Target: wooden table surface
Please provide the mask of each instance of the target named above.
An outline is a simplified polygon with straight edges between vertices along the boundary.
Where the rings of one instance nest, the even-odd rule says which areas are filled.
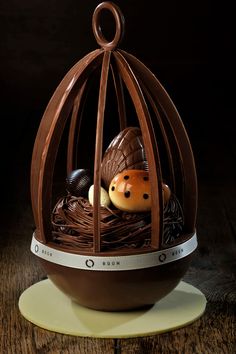
[[[236,353],[235,328],[235,312],[236,290],[235,278],[236,268],[236,216],[236,191],[235,184],[236,178],[235,155],[221,149],[222,156],[218,156],[221,164],[210,163],[214,145],[202,151],[198,151],[201,158],[201,166],[207,166],[206,170],[200,167],[199,178],[199,203],[197,227],[199,245],[197,253],[184,279],[186,281],[200,289],[205,295],[208,301],[205,313],[199,320],[184,328],[168,333],[140,338],[120,339],[98,339],[69,336],[51,332],[41,329],[27,321],[20,315],[18,307],[18,300],[22,292],[27,288],[45,277],[45,273],[39,266],[37,261],[29,250],[34,223],[32,216],[30,203],[19,197],[18,204],[6,206],[3,216],[0,239],[0,256],[1,272],[0,295],[0,354],[69,353],[100,353],[104,354],[109,353],[141,353],[177,353],[196,353],[207,354]]]

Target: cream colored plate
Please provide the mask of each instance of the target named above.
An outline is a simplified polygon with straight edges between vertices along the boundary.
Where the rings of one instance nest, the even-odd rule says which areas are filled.
[[[119,338],[143,336],[166,332],[172,330],[188,325],[200,317],[204,312],[206,305],[206,300],[204,295],[196,288],[182,281],[170,294],[150,308],[146,310],[123,312],[108,312],[92,310],[81,306],[73,302],[59,290],[54,285],[51,281],[47,279],[33,285],[23,292],[19,300],[19,308],[22,315],[28,320],[34,324],[45,329],[52,331],[70,335],[103,338]]]

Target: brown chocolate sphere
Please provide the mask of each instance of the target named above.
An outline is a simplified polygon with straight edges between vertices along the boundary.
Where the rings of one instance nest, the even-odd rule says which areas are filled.
[[[87,197],[89,189],[93,182],[91,174],[89,170],[87,169],[76,169],[78,170],[74,170],[70,173],[68,175],[66,179],[66,190],[72,195],[78,197]]]

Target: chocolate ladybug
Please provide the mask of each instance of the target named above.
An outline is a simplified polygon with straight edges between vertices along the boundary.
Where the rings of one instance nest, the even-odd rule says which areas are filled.
[[[109,188],[109,195],[112,202],[118,209],[129,212],[143,212],[150,211],[151,207],[151,187],[149,179],[149,175],[147,171],[141,170],[125,170],[114,177],[111,182]],[[167,184],[163,184],[162,186],[164,203],[166,204],[170,197],[171,192]]]
[[[149,211],[151,208],[151,190],[150,183],[147,171],[141,170],[125,170],[114,177],[111,182],[109,188],[109,195],[112,202],[117,208],[124,211],[133,212],[140,212]]]
[[[78,170],[74,170],[70,173],[68,175],[66,179],[66,188],[69,193],[74,196],[79,197],[87,197],[89,189],[93,181],[90,171],[87,169],[76,169]]]

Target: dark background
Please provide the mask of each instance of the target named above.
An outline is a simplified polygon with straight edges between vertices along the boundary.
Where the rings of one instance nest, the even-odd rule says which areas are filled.
[[[0,264],[1,268],[0,283],[0,322],[1,330],[0,353],[22,353],[45,353],[52,352],[84,353],[93,351],[97,353],[156,353],[161,349],[161,353],[235,353],[236,265],[236,189],[235,82],[233,75],[235,64],[233,53],[235,13],[229,1],[191,0],[161,0],[157,1],[131,0],[116,1],[122,10],[126,20],[126,31],[121,47],[137,57],[152,70],[171,96],[184,122],[191,141],[196,161],[199,189],[199,200],[197,228],[199,248],[183,280],[200,289],[207,298],[207,307],[203,317],[190,326],[160,335],[126,339],[102,339],[65,336],[51,332],[46,332],[26,321],[19,314],[18,300],[23,291],[40,280],[45,279],[45,271],[39,266],[30,250],[30,243],[34,225],[30,201],[30,163],[34,141],[41,118],[48,102],[55,89],[68,70],[87,53],[98,47],[93,35],[91,25],[92,14],[99,0],[0,0],[0,173],[1,178],[0,191]]]
[[[232,161],[235,161],[235,137],[234,125],[235,115],[233,91],[233,12],[228,1],[218,5],[209,1],[131,1],[115,1],[121,8],[126,20],[126,30],[124,39],[120,46],[137,57],[152,70],[167,90],[174,102],[183,120],[191,140],[196,161],[200,188],[203,180],[213,180],[220,184],[227,183],[227,176],[236,176]],[[9,0],[0,2],[0,61],[1,143],[2,207],[30,203],[29,183],[30,179],[30,163],[34,140],[44,110],[55,89],[68,70],[87,53],[98,47],[92,32],[91,23],[93,11],[100,1],[52,0],[45,1],[33,0]]]

